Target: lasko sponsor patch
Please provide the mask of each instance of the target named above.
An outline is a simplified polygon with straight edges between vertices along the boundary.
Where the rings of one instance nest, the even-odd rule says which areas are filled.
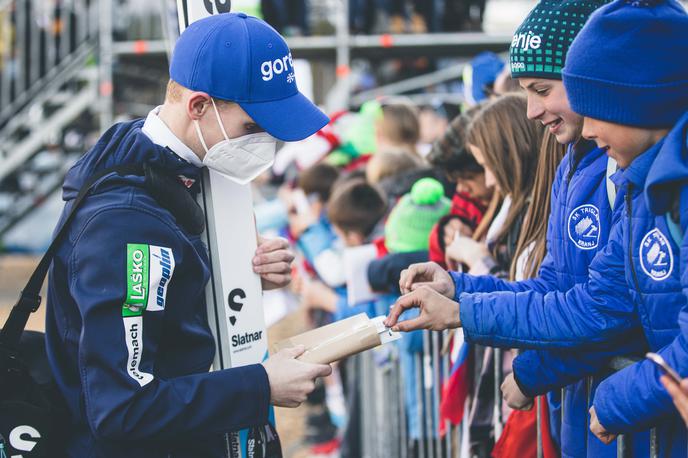
[[[127,296],[125,304],[123,307],[123,316],[140,315],[147,304],[149,288],[149,246],[144,244],[127,244]]]
[[[591,250],[598,247],[600,235],[600,216],[598,208],[591,204],[584,204],[574,209],[569,216],[568,223],[568,234],[571,241],[579,248],[583,250]]]
[[[659,229],[655,228],[646,234],[641,242],[639,255],[641,267],[646,274],[654,280],[659,281],[667,279],[672,274],[674,263],[673,253],[669,242],[667,238]]]
[[[143,352],[143,311],[164,311],[168,284],[171,280],[175,264],[172,249],[144,244],[127,244],[127,250],[126,270],[127,276],[127,289],[126,300],[122,307],[122,316],[128,355],[126,370],[130,377],[142,386],[153,380],[153,375],[139,370]]]

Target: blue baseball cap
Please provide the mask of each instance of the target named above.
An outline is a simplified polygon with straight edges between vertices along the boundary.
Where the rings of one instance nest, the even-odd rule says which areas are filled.
[[[273,136],[284,141],[294,141],[303,139],[317,132],[329,122],[328,117],[297,89],[291,53],[284,39],[266,22],[244,13],[223,13],[198,20],[190,25],[181,35],[175,46],[170,63],[170,78],[190,90],[204,92],[215,98],[237,103],[260,127]]]

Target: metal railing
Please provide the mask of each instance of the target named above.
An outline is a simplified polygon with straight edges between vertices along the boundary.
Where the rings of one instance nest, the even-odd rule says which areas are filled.
[[[361,433],[361,448],[363,457],[407,457],[434,458],[457,456],[458,446],[461,442],[461,429],[445,422],[446,434],[439,435],[441,382],[449,370],[449,357],[442,353],[442,344],[447,338],[446,334],[423,332],[423,351],[402,355],[405,350],[396,345],[390,345],[369,351],[355,357],[358,361],[357,367],[361,372],[359,376],[362,408],[360,417]]]
[[[83,62],[84,44],[94,45],[98,27],[97,4],[96,0],[64,0],[58,3],[36,0],[16,0],[4,2],[0,7],[0,67],[1,71],[0,86],[0,125],[4,125],[12,116],[20,111],[51,82],[78,58]]]
[[[60,187],[66,169],[74,160],[74,152],[60,147],[66,132],[86,111],[98,109],[102,102],[98,96],[99,76],[95,66],[99,42],[100,17],[98,9],[105,0],[6,0],[0,4],[0,202],[0,238]]]
[[[356,356],[361,404],[359,419],[361,427],[361,449],[363,458],[385,457],[460,458],[471,456],[466,443],[469,417],[473,401],[469,396],[464,411],[463,423],[455,426],[445,419],[445,435],[439,433],[440,419],[439,410],[442,387],[448,376],[450,366],[449,355],[445,348],[448,340],[447,332],[442,333],[423,331],[422,349],[409,356],[401,345],[387,345]],[[492,424],[492,438],[497,442],[503,430],[501,386],[504,376],[501,365],[503,350],[493,349],[495,394]],[[535,403],[537,422],[537,457],[543,457],[543,432],[541,414],[541,400],[545,397],[538,397]],[[617,457],[622,458],[632,456],[629,436],[619,435],[616,441]],[[660,451],[656,430],[652,428],[650,432],[649,458],[657,458]],[[616,372],[636,361],[626,358],[615,358],[609,366]],[[586,379],[587,405],[591,407],[591,390],[594,382],[591,377]],[[565,408],[566,391],[562,388],[562,420],[566,413]],[[589,428],[589,418],[586,414],[586,428]]]

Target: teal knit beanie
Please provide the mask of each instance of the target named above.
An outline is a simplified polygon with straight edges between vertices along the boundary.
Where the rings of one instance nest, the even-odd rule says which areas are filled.
[[[433,226],[445,215],[449,212],[452,203],[444,195],[444,189],[441,183],[433,178],[424,178],[417,181],[412,187],[411,192],[403,196],[392,210],[385,225],[385,245],[391,253],[427,250],[429,245],[429,236]]]
[[[561,74],[569,47],[576,36],[586,22],[590,14],[609,0],[589,0],[585,1],[573,0],[560,1],[542,0],[534,8],[515,32],[512,41],[510,49],[510,70],[513,78],[528,77],[552,79],[561,79]]]

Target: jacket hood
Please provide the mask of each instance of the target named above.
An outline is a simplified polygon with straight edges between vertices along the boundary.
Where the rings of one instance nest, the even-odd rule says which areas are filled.
[[[648,206],[653,213],[660,214],[669,211],[678,186],[688,183],[688,113],[686,111],[667,135],[648,173],[645,189],[645,195]]]
[[[151,140],[142,130],[144,119],[114,124],[83,157],[77,161],[67,173],[63,186],[63,200],[67,201],[75,198],[80,189],[89,177],[100,170],[118,165],[144,163],[150,163],[171,173],[194,181],[200,178],[200,169],[182,159],[170,150],[155,144]],[[143,177],[118,177],[117,180],[133,183],[142,183]],[[106,176],[101,181],[115,179]]]

